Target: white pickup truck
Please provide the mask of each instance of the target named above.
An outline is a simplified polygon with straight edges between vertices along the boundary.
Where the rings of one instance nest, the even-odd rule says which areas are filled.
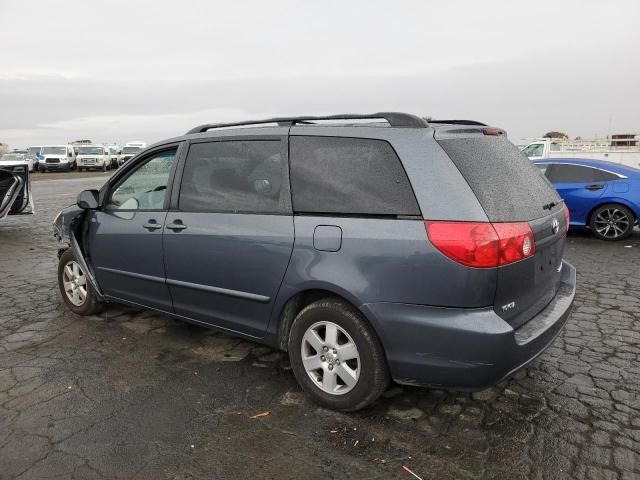
[[[522,153],[532,160],[537,160],[551,158],[576,158],[607,161],[621,164],[637,168],[640,168],[640,139],[636,140],[626,141],[627,145],[615,145],[616,141],[604,140],[566,140],[545,138],[530,143],[522,149]]]

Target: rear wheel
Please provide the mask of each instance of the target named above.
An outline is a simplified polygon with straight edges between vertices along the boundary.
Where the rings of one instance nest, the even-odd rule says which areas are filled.
[[[85,316],[99,313],[104,308],[104,304],[98,300],[96,293],[87,278],[85,272],[73,253],[71,249],[67,249],[60,257],[58,269],[58,283],[63,299],[68,307],[76,314]]]
[[[590,226],[593,233],[597,238],[608,241],[614,241],[621,240],[628,237],[632,233],[635,222],[635,217],[631,211],[625,206],[617,204],[606,204],[597,208],[593,213],[590,220]]]
[[[343,411],[354,411],[365,407],[376,400],[386,388],[389,382],[389,375],[382,348],[372,328],[355,308],[342,300],[327,298],[313,303],[304,308],[296,317],[291,328],[288,344],[289,355],[293,371],[300,385],[317,403],[328,408]]]

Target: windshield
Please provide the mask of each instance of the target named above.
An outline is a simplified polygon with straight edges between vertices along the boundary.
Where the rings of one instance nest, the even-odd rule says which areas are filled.
[[[83,147],[79,147],[78,152],[79,155],[101,155],[105,152],[104,151],[103,147],[91,146],[81,146]]]
[[[544,152],[544,144],[530,144],[522,150],[522,152],[525,156],[530,157],[542,157]]]
[[[46,146],[42,148],[42,154],[59,155],[66,155],[67,152],[66,147],[48,146],[49,147]]]
[[[0,157],[0,160],[5,161],[20,161],[24,160],[24,155],[22,154],[5,154]]]
[[[32,155],[37,154],[40,152],[41,148],[40,146],[36,147],[29,147],[27,151],[28,154]]]
[[[123,153],[128,154],[133,154],[137,153],[142,149],[139,147],[124,147],[123,149]]]

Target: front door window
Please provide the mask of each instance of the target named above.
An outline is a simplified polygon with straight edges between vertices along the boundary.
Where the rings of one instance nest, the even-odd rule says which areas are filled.
[[[171,168],[175,159],[176,151],[172,150],[159,153],[149,158],[132,173],[112,189],[107,205],[107,209],[128,210],[160,210],[164,208],[166,194]]]

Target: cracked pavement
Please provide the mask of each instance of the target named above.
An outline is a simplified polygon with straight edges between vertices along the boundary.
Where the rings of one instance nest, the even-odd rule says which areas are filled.
[[[0,479],[271,479],[408,479],[403,464],[424,479],[460,478],[609,479],[640,479],[640,232],[620,243],[601,243],[585,233],[570,233],[566,256],[578,269],[578,288],[574,312],[562,334],[540,358],[505,384],[475,394],[392,386],[374,406],[356,414],[339,414],[315,406],[299,391],[285,355],[263,346],[175,320],[150,311],[111,306],[100,316],[79,318],[64,308],[56,285],[57,245],[50,226],[59,209],[73,202],[79,190],[100,186],[105,176],[38,175],[33,187],[37,213],[33,216],[10,217],[0,222],[0,279]]]

